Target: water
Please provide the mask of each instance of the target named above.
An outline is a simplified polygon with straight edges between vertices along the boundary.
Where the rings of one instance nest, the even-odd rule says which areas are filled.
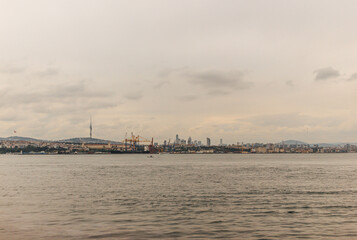
[[[199,238],[208,239],[220,238],[243,239],[357,239],[357,154],[317,154],[315,155],[154,155],[153,159],[144,155],[118,155],[18,156],[0,155],[0,239],[146,239],[150,238],[177,239]]]

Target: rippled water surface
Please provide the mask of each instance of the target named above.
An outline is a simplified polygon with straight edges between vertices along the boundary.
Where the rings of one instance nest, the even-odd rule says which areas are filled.
[[[149,238],[178,239],[196,238],[211,239],[215,238],[248,239],[357,239],[357,154],[322,154],[320,155],[154,155],[153,159],[144,155],[114,155],[18,156],[0,155],[0,239],[145,239]]]

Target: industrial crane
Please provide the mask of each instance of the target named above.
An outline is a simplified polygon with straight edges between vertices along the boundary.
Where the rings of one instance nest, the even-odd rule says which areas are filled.
[[[125,151],[127,151],[127,148],[128,142],[132,150],[136,150],[138,145],[141,143],[150,143],[148,147],[153,146],[153,137],[151,140],[145,139],[147,138],[142,137],[139,135],[135,136],[132,131],[130,138],[128,138],[126,133],[126,135],[124,140],[125,144]]]

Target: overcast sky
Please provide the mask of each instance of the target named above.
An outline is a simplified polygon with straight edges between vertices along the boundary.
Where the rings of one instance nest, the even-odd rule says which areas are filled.
[[[222,138],[224,143],[249,142],[278,142],[284,139],[296,139],[312,143],[346,141],[357,142],[357,1],[339,0],[178,0],[126,0],[0,0],[0,137],[12,136],[15,129],[18,135],[47,139],[58,139],[89,136],[89,117],[93,115],[93,137],[122,141],[127,131],[161,142],[178,134],[182,139],[190,137],[204,141],[209,136],[215,144]]]

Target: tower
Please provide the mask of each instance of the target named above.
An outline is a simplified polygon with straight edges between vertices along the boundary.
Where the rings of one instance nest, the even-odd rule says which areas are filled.
[[[90,116],[90,127],[89,125],[90,131],[90,138],[92,138],[92,116]]]

